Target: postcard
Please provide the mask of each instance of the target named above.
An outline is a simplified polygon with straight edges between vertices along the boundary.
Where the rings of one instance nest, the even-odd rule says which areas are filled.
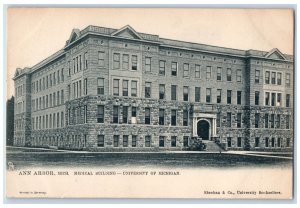
[[[7,64],[6,177],[6,197],[11,198],[121,198],[222,199],[293,199],[294,191],[294,9],[166,8],[51,8],[7,7]]]

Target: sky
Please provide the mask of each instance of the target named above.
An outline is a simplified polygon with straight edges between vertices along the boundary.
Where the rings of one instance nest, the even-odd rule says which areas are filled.
[[[12,78],[17,68],[31,67],[57,51],[63,48],[70,35],[73,28],[83,29],[89,25],[93,25],[118,29],[126,25],[130,25],[138,32],[154,34],[164,38],[186,41],[231,48],[246,50],[253,49],[258,50],[269,51],[274,48],[278,48],[282,52],[288,54],[293,54],[294,22],[293,11],[288,9],[213,9],[191,8],[97,8],[9,8],[7,14],[7,98],[12,97],[14,90],[14,84]]]

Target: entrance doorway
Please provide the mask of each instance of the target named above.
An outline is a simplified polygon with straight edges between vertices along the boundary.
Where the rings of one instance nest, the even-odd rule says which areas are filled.
[[[202,138],[204,140],[209,140],[209,124],[208,122],[204,120],[200,120],[197,124],[197,133],[198,137]]]

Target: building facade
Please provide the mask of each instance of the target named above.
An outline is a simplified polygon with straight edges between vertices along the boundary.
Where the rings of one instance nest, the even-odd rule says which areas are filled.
[[[31,68],[17,69],[15,75],[15,121],[14,146],[55,147],[62,149],[98,151],[142,151],[181,150],[189,147],[193,138],[199,137],[210,142],[218,138],[228,150],[261,150],[284,151],[293,149],[293,56],[281,53],[277,48],[268,52],[253,50],[239,50],[166,39],[153,35],[136,32],[132,27],[128,26],[118,29],[89,26],[83,30],[74,29],[62,49]]]

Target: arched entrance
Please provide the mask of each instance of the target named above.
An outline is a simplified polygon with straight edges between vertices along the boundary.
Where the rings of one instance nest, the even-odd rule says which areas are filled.
[[[197,127],[197,133],[198,137],[202,138],[204,140],[209,140],[209,122],[205,120],[200,120],[199,122],[198,120]]]

